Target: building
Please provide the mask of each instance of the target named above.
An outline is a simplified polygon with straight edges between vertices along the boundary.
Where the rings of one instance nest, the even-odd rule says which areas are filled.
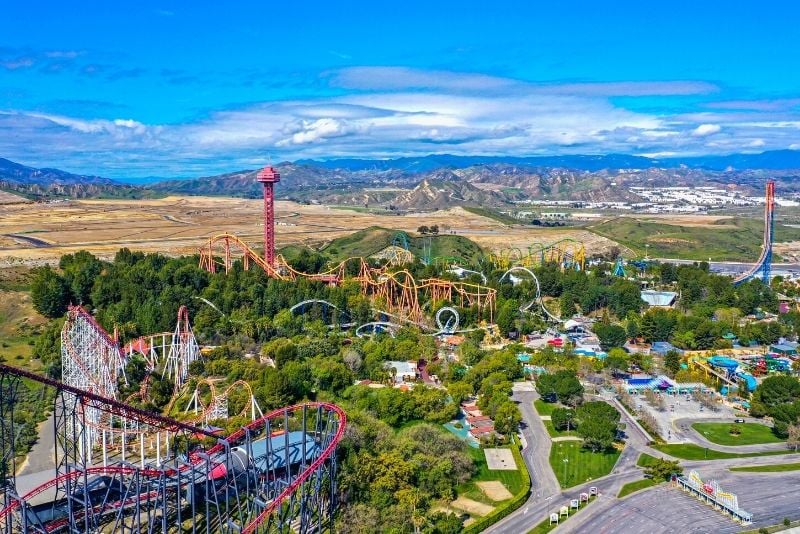
[[[674,292],[649,290],[641,290],[641,299],[651,307],[661,307],[670,308],[674,306],[678,298],[678,294]]]
[[[389,361],[384,363],[384,368],[390,371],[394,370],[393,375],[395,384],[400,385],[406,383],[413,383],[419,378],[417,362],[411,361]]]
[[[651,347],[651,352],[662,356],[666,355],[669,351],[674,351],[680,354],[683,354],[683,351],[672,345],[670,342],[654,342]]]

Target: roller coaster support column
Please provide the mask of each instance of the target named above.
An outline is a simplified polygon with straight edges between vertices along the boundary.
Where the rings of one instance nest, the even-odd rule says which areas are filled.
[[[15,478],[16,474],[15,460],[15,453],[14,404],[18,399],[20,378],[3,372],[0,376],[0,494],[2,498],[0,505],[6,508],[10,503],[11,494],[16,492]]]
[[[264,258],[267,264],[274,266],[275,255],[274,234],[274,184],[280,182],[280,174],[273,167],[269,166],[260,170],[257,176],[257,181],[263,184],[263,189],[264,247]]]

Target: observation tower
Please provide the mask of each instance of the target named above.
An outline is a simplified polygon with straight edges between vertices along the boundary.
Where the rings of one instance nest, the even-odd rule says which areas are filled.
[[[257,181],[263,184],[263,201],[264,235],[264,259],[270,266],[274,265],[275,254],[274,237],[274,185],[280,181],[280,174],[271,166],[267,166],[258,172],[257,177]]]

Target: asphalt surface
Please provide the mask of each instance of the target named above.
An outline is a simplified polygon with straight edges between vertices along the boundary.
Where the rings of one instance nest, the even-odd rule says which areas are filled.
[[[613,497],[624,483],[641,477],[641,471],[634,465],[640,453],[632,447],[625,447],[611,475],[562,491],[549,463],[551,444],[550,437],[540,417],[533,407],[533,401],[538,398],[538,393],[515,390],[512,399],[519,403],[524,425],[521,430],[527,444],[522,453],[532,479],[531,495],[526,503],[513,513],[486,530],[485,533],[504,534],[515,534],[527,532],[543,520],[547,515],[594,486],[598,487],[602,499]],[[645,445],[644,439],[629,421],[630,441]]]
[[[673,431],[685,441],[694,443],[701,446],[720,451],[736,453],[753,453],[782,450],[786,449],[786,443],[776,443],[732,446],[720,445],[712,442],[691,426],[694,423],[734,423],[734,418],[728,417],[724,418],[692,419],[678,419],[673,422]],[[755,418],[745,417],[746,423],[756,423],[764,425],[768,423],[764,421]]]
[[[55,437],[54,416],[52,413],[38,428],[38,439],[28,454],[24,463],[18,474],[19,475],[25,475],[50,470],[51,472],[55,470],[55,460],[54,455],[56,442]]]
[[[631,495],[624,499],[613,499],[605,506],[600,506],[596,503],[564,525],[570,532],[578,534],[703,533],[733,533],[743,530],[742,526],[690,495],[667,483],[656,488]],[[800,472],[760,474],[752,473],[732,473],[724,469],[698,470],[703,479],[715,478],[725,490],[737,494],[740,507],[753,514],[754,520],[751,529],[782,523],[784,516],[794,520],[800,519],[800,508],[797,504],[796,488],[800,485]]]
[[[614,533],[633,534],[703,532],[728,533],[742,530],[741,526],[687,494],[666,484],[636,493],[624,499],[617,499],[616,495],[624,484],[642,479],[642,472],[635,463],[642,452],[658,457],[671,458],[648,446],[646,439],[626,412],[622,410],[622,421],[626,423],[626,446],[611,474],[562,492],[549,464],[550,438],[532,403],[539,396],[535,392],[515,390],[512,399],[519,403],[523,421],[521,431],[527,444],[522,454],[532,478],[532,490],[529,499],[517,510],[485,531],[494,534],[516,534],[528,532],[560,507],[595,485],[601,494],[588,508],[552,531],[556,533]],[[706,461],[681,461],[684,471],[697,470],[703,479],[717,479],[725,490],[738,494],[740,507],[753,514],[755,528],[780,523],[784,517],[800,519],[800,508],[797,504],[796,488],[800,488],[800,471],[783,473],[733,473],[727,470],[732,466],[751,466],[800,461],[800,453],[787,455]],[[722,450],[721,445],[709,447]]]

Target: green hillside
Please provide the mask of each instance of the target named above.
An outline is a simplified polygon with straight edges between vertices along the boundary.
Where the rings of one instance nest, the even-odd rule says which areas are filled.
[[[644,221],[626,217],[620,217],[585,227],[590,231],[626,246],[643,256],[647,253],[652,257],[677,258],[699,260],[728,260],[749,262],[757,259],[760,253],[763,236],[763,221],[755,219],[732,218],[720,220],[703,227],[682,226],[663,222]],[[800,240],[800,229],[776,224],[775,229],[775,242]]]
[[[334,240],[320,251],[336,259],[343,259],[349,257],[360,256],[367,257],[392,244],[394,237],[401,232],[380,227],[374,226]],[[482,250],[478,245],[465,237],[452,235],[443,235],[427,237],[417,237],[407,233],[408,248],[416,256],[421,258],[424,254],[424,250],[430,242],[430,252],[432,257],[443,256],[451,256],[472,259],[481,254]]]

